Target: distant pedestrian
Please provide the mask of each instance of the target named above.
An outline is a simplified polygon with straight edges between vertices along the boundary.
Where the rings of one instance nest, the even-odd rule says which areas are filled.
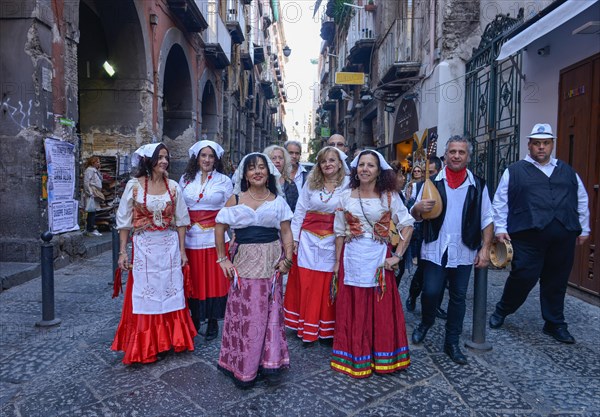
[[[190,220],[183,196],[176,182],[168,179],[169,153],[165,145],[161,143],[143,145],[132,156],[133,178],[126,185],[117,213],[117,226],[120,238],[119,267],[124,270],[130,269],[123,306],[122,316],[111,349],[125,352],[123,360],[125,364],[154,362],[172,349],[177,352],[194,349],[193,337],[197,334],[185,302],[182,269],[188,262],[184,247],[185,232]],[[133,238],[133,254],[131,262],[128,261],[127,242],[131,231]]]
[[[412,333],[412,343],[419,344],[424,340],[428,331],[435,321],[437,308],[444,291],[446,280],[449,284],[450,299],[448,306],[444,347],[444,351],[455,363],[463,365],[469,363],[459,346],[459,339],[462,332],[466,306],[466,298],[472,267],[483,268],[489,264],[489,250],[493,235],[492,212],[491,203],[484,180],[476,176],[466,168],[472,152],[472,147],[468,140],[459,136],[453,136],[447,141],[445,154],[448,165],[438,174],[433,182],[442,199],[443,207],[441,215],[434,219],[423,221],[423,245],[421,252],[424,268],[424,278],[422,294],[422,321]],[[435,199],[422,199],[422,188],[411,211],[417,221],[422,221],[422,214],[431,211],[435,203]]]
[[[218,257],[217,262],[225,274],[232,280],[227,303],[218,366],[241,387],[253,386],[259,372],[269,378],[277,377],[283,369],[289,367],[289,355],[284,327],[282,275],[287,273],[292,265],[293,243],[290,224],[293,214],[284,199],[278,180],[281,174],[266,155],[259,153],[251,153],[243,158],[234,175],[234,195],[216,217],[215,238]],[[237,246],[231,262],[226,253],[224,235],[228,228],[233,229]]]
[[[307,179],[309,173],[306,169],[300,162],[301,157],[302,153],[302,145],[299,141],[289,140],[285,142],[284,147],[288,152],[290,156],[291,162],[291,167],[290,176],[293,180],[296,185],[298,192],[300,193]]]
[[[264,149],[264,154],[269,157],[281,175],[278,180],[284,194],[284,198],[294,213],[299,194],[299,189],[294,181],[291,177],[291,159],[289,154],[283,147],[276,145],[272,145]]]
[[[402,259],[412,232],[413,219],[395,192],[396,179],[393,171],[382,155],[375,151],[364,150],[351,163],[350,189],[345,190],[341,195],[334,222],[334,229],[336,236],[336,259],[333,272],[338,274],[338,291],[336,301],[336,325],[331,366],[333,370],[358,378],[368,377],[373,373],[391,373],[408,367],[410,363],[409,349],[402,306],[392,270]],[[402,237],[396,252],[390,252],[390,224],[392,220]]]
[[[194,144],[189,150],[190,157],[184,174],[179,182],[185,202],[189,210],[191,225],[186,233],[185,246],[190,268],[191,292],[188,296],[188,303],[195,327],[200,332],[201,323],[207,320],[207,326],[204,333],[206,342],[218,336],[218,319],[223,319],[229,286],[229,281],[216,263],[217,258],[214,233],[215,221],[218,211],[222,209],[233,193],[233,186],[230,178],[223,173],[222,157],[225,151],[218,143],[208,140],[202,140]],[[229,238],[226,234],[225,243],[229,242]]]
[[[101,208],[101,202],[105,200],[105,198],[102,192],[102,175],[100,171],[100,159],[96,156],[92,156],[86,162],[84,174],[84,185],[83,189],[84,195],[84,208],[87,214],[86,221],[86,226],[84,235],[89,236],[103,236],[97,229],[95,223],[96,215],[96,211]]]
[[[286,326],[294,330],[307,346],[318,339],[326,343],[333,341],[335,322],[335,307],[329,296],[330,287],[335,259],[335,237],[333,229],[334,215],[341,194],[348,186],[347,168],[344,162],[345,154],[336,148],[327,146],[321,149],[317,155],[315,164],[309,176],[307,185],[302,189],[291,225],[297,260],[289,274],[286,290],[284,309]]]
[[[575,343],[574,337],[570,334],[564,315],[564,301],[569,277],[574,260],[575,244],[581,245],[588,239],[590,231],[589,222],[588,195],[579,176],[571,166],[551,156],[554,146],[555,137],[549,124],[536,124],[528,138],[528,154],[524,159],[509,166],[505,171],[496,192],[493,205],[496,237],[500,242],[511,241],[514,253],[511,268],[502,296],[489,320],[490,327],[495,329],[502,326],[507,315],[514,314],[525,301],[529,293],[539,280],[541,310],[544,321],[543,332],[560,342],[570,344]]]
[[[349,170],[350,168],[350,164],[352,160],[347,154],[349,149],[347,145],[346,140],[343,135],[339,134],[333,134],[328,138],[327,142],[327,146],[331,146],[336,148],[341,151],[346,155],[345,162]]]

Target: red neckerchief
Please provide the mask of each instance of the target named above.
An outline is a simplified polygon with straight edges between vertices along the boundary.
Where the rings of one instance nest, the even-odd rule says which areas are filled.
[[[458,171],[452,171],[446,167],[446,179],[449,187],[453,189],[458,188],[465,180],[467,176],[466,171],[466,167]]]

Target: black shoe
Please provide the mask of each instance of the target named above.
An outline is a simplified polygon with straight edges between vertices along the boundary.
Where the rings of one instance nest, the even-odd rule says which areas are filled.
[[[319,338],[319,340],[320,344],[324,346],[331,347],[333,346],[333,338]]]
[[[490,316],[489,321],[490,328],[495,329],[500,328],[503,324],[506,316],[502,316],[496,312],[495,312]]]
[[[218,335],[219,328],[217,319],[209,319],[206,332],[205,339],[207,341],[209,341],[215,339]]]
[[[453,344],[451,345],[444,345],[444,352],[449,356],[452,361],[456,363],[461,365],[465,365],[469,363],[466,357],[461,351],[458,345],[459,344]]]
[[[409,296],[406,300],[406,307],[407,311],[411,312],[415,310],[416,298],[411,296]]]
[[[306,348],[314,347],[315,345],[315,341],[303,341],[302,344],[303,342],[303,347]]]
[[[412,337],[412,341],[414,344],[418,344],[422,343],[425,338],[430,327],[420,323],[417,328],[413,331]]]
[[[447,320],[447,312],[442,309],[443,308],[438,307],[436,310],[436,317],[443,320]]]
[[[544,334],[551,336],[558,341],[562,343],[570,344],[574,344],[575,340],[566,327],[558,327],[553,329],[548,327],[544,326],[543,331]]]

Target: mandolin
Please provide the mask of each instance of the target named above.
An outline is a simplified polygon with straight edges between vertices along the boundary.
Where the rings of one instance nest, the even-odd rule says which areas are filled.
[[[425,212],[421,214],[421,217],[426,220],[430,220],[435,219],[441,215],[443,208],[443,203],[440,195],[432,180],[429,177],[429,158],[437,153],[437,137],[431,136],[425,166],[426,179],[423,184],[422,199],[431,199],[435,200],[435,204],[430,212]]]

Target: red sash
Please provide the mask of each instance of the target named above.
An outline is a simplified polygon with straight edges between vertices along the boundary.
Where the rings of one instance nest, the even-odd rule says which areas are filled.
[[[305,217],[304,221],[302,225],[302,229],[307,231],[322,238],[327,237],[333,235],[334,231],[333,225],[334,225],[334,213],[327,213],[312,211],[308,211]]]
[[[214,228],[216,224],[215,220],[219,210],[190,210],[189,213],[191,222],[190,227],[197,224],[200,228],[205,229]]]

